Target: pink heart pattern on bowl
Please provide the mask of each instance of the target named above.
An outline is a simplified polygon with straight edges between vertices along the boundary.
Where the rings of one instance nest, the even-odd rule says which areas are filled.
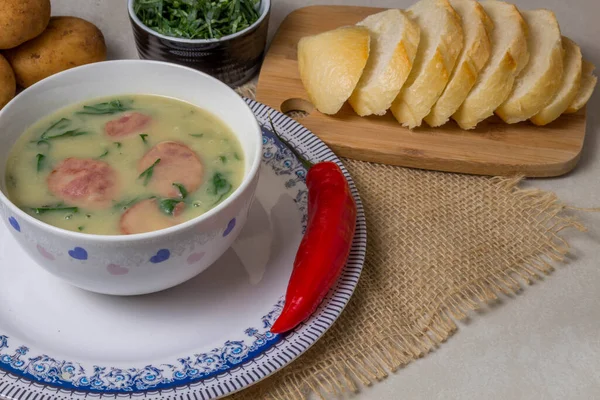
[[[107,271],[112,275],[124,275],[128,273],[129,269],[113,263],[107,265]]]
[[[44,248],[38,244],[37,246],[36,246],[39,253],[45,258],[49,260],[55,260],[55,259],[54,255],[53,255]]]
[[[197,262],[198,262],[204,257],[205,253],[206,252],[202,252],[198,253],[194,253],[190,254],[187,259],[187,263],[190,265],[194,264]]]

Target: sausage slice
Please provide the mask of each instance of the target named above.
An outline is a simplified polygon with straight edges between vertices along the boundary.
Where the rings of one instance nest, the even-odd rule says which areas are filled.
[[[164,197],[169,197],[173,198],[180,197],[180,191],[172,184],[177,183],[183,185],[188,193],[194,192],[202,184],[203,176],[203,167],[202,163],[195,152],[186,145],[172,141],[165,141],[157,144],[148,151],[141,159],[138,164],[138,171],[140,174],[145,171],[160,158],[160,162],[154,165],[151,179],[149,181],[148,186],[157,194]]]
[[[110,207],[113,201],[118,194],[119,188],[118,176],[115,170],[106,162],[92,159],[72,158],[67,158],[60,162],[49,175],[47,179],[47,184],[50,191],[56,196],[60,198],[69,204],[88,209],[101,209]]]
[[[185,206],[183,203],[177,204],[174,209],[173,216],[169,216],[160,210],[156,199],[147,199],[137,203],[123,213],[120,219],[120,231],[124,234],[132,234],[149,232],[170,227],[183,222],[180,216]]]
[[[105,126],[105,133],[111,138],[116,140],[143,131],[150,123],[152,119],[150,116],[137,112],[133,112],[111,121],[107,122]]]

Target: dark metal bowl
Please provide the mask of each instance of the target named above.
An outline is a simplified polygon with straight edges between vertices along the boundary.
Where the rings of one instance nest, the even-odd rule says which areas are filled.
[[[170,62],[190,67],[206,73],[233,87],[241,85],[251,79],[259,70],[263,59],[266,45],[271,2],[270,0],[262,0],[260,6],[260,17],[254,24],[236,34],[225,36],[219,39],[185,39],[166,36],[154,31],[142,23],[139,18],[135,15],[133,7],[135,0],[128,0],[129,15],[138,52],[140,58]]]

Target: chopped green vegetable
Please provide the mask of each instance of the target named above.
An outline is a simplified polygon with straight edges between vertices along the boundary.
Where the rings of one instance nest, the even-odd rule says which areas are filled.
[[[76,114],[98,115],[113,114],[131,110],[131,108],[123,105],[120,100],[115,100],[108,102],[100,103],[93,105],[87,106],[83,106],[83,111],[77,111]]]
[[[217,200],[214,204],[218,203],[231,191],[232,187],[231,183],[220,173],[218,172],[213,175],[213,177],[210,182],[211,186],[208,188],[208,192],[216,196],[219,196]]]
[[[219,158],[220,160],[224,165],[227,161],[227,157],[223,155],[220,155]]]
[[[50,145],[49,141],[58,138],[75,137],[88,134],[90,133],[86,131],[79,131],[78,129],[74,129],[51,136],[41,137],[37,142],[38,145],[43,143],[44,144]]]
[[[54,123],[45,131],[41,135],[39,139],[31,141],[37,143],[38,145],[43,144],[47,145],[49,148],[50,144],[49,141],[56,138],[73,137],[84,135],[90,133],[86,131],[81,131],[78,129],[74,129],[63,131],[66,127],[67,128],[71,123],[70,119],[62,118]]]
[[[154,168],[161,160],[159,157],[154,163],[139,175],[138,179],[143,178],[144,178],[144,186],[146,186],[149,182],[152,177]]]
[[[190,136],[198,138],[201,138],[205,135],[202,133],[198,133],[200,134],[190,134]]]
[[[71,122],[69,119],[65,118],[61,118],[61,119],[52,124],[49,128],[44,131],[40,137],[40,139],[45,139],[51,131],[56,130],[62,130],[69,126]]]
[[[147,141],[148,134],[141,134],[139,135],[144,143],[148,142]]]
[[[168,215],[173,215],[174,213],[175,208],[178,204],[182,202],[182,200],[176,199],[164,199],[160,201],[159,202],[159,209],[164,213]]]
[[[97,158],[103,158],[109,154],[109,150],[107,148],[102,155],[101,153],[101,155]]]
[[[137,202],[138,202],[139,198],[140,197],[135,197],[135,198],[128,200],[124,200],[115,204],[114,203],[114,207],[118,209],[125,210],[127,209]]]
[[[46,141],[57,138],[68,137],[74,137],[84,135],[90,133],[86,131],[80,131],[77,129],[74,130],[72,130],[61,133],[56,135],[50,136],[43,138],[44,141]]]
[[[77,213],[79,208],[75,207],[53,206],[44,206],[42,207],[31,208],[32,211],[36,214],[43,214],[49,212],[61,211],[62,212],[68,212]]]
[[[135,0],[134,11],[143,24],[163,35],[189,39],[217,39],[244,30],[257,21],[260,16],[257,10],[261,0],[220,0],[216,1],[204,0]]]
[[[79,227],[77,228],[79,232],[80,230],[80,232],[84,230],[84,227],[82,226],[77,226]]]
[[[187,197],[188,193],[184,185],[179,183],[173,183],[172,185],[174,186],[179,190],[181,198],[184,199]]]
[[[241,159],[237,152],[234,153],[234,158],[239,161],[240,159],[241,161]]]
[[[121,148],[122,144],[121,142],[117,142],[113,143],[115,144],[117,148]]]
[[[38,173],[42,168],[43,166],[43,162],[45,158],[45,155],[41,154],[38,153],[36,156],[36,168]]]

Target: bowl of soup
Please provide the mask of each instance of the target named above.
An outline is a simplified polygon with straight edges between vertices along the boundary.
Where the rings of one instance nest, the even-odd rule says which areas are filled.
[[[196,276],[210,266],[232,245],[245,223],[256,190],[262,150],[262,134],[256,118],[244,100],[225,84],[207,74],[180,65],[146,60],[121,60],[90,64],[54,75],[25,90],[0,111],[0,211],[4,223],[25,252],[47,271],[77,287],[102,294],[131,295],[150,293],[173,287]]]

